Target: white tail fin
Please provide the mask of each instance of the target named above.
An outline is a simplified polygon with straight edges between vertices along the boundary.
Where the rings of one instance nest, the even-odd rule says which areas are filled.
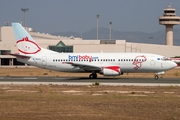
[[[15,35],[17,45],[19,53],[22,55],[30,55],[35,54],[41,51],[41,48],[33,39],[21,25],[22,24],[16,23],[12,23],[13,30]]]

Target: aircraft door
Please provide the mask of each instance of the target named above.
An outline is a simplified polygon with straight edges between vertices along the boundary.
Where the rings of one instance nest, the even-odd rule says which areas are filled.
[[[155,66],[155,57],[151,57],[151,61],[150,62],[151,66]]]
[[[47,58],[48,57],[44,56],[42,58],[42,65],[45,66],[46,66],[47,62]]]

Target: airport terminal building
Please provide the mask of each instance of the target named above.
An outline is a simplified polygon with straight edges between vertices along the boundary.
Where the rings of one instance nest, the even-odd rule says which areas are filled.
[[[83,40],[82,38],[66,37],[59,36],[55,36],[48,34],[40,33],[36,32],[31,28],[26,28],[26,29],[32,37],[37,43],[37,44],[43,48],[49,49],[61,53],[66,53],[70,52],[77,53],[102,53],[100,52],[107,53],[111,53],[115,52],[116,53],[121,52],[125,52],[146,53],[152,53],[162,55],[167,57],[171,57],[180,56],[180,46],[172,46],[166,45],[150,44],[138,43],[126,42],[126,40]],[[12,26],[4,26],[0,28],[0,65],[3,66],[13,66],[24,65],[24,64],[17,61],[14,56],[7,55],[3,54],[6,52],[11,53],[18,53],[18,48],[17,50],[16,42]]]

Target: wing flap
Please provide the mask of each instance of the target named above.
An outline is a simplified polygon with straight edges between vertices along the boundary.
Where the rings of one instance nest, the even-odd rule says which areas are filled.
[[[69,62],[64,62],[64,64],[70,64],[75,67],[79,67],[81,69],[88,71],[95,71],[103,69],[99,66],[92,65],[84,64],[77,63]]]

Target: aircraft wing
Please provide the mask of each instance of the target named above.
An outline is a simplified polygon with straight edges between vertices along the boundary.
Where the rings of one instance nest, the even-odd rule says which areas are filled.
[[[81,69],[88,71],[98,71],[102,69],[100,66],[91,65],[85,64],[76,63],[70,62],[65,62],[66,64],[70,64],[75,67],[79,67]]]
[[[10,55],[17,57],[26,58],[30,58],[30,56],[21,55],[18,53],[14,54],[10,53],[5,53],[3,54]]]

